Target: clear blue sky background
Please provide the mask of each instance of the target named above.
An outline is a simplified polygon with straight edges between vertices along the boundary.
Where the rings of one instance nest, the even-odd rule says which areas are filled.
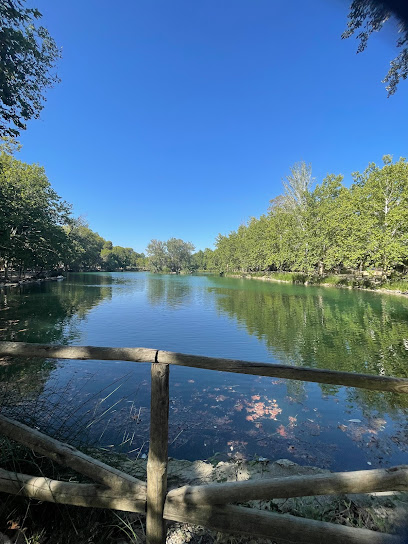
[[[318,182],[328,173],[343,173],[346,185],[351,182],[351,172],[364,169],[369,162],[380,163],[382,155],[407,156],[408,81],[402,82],[396,94],[388,100],[382,80],[396,51],[393,27],[371,38],[367,51],[356,56],[357,40],[339,38],[347,23],[348,3],[337,0],[127,0],[119,3],[105,0],[29,0],[43,12],[43,22],[64,51],[58,72],[63,82],[47,93],[48,99],[40,120],[31,121],[22,137],[21,160],[43,164],[53,186],[62,197],[73,204],[75,215],[85,215],[91,228],[114,243],[144,251],[149,240],[176,237],[195,243],[197,249],[211,247],[218,232],[227,233],[252,217],[266,212],[270,200],[282,192],[282,180],[296,161],[310,162]]]

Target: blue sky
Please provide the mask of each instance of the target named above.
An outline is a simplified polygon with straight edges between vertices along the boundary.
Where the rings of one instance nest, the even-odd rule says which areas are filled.
[[[370,39],[366,52],[356,55],[356,39],[340,40],[347,21],[348,3],[337,0],[181,0],[71,1],[30,0],[43,14],[43,22],[64,52],[58,71],[63,82],[47,93],[47,101],[40,120],[31,121],[20,139],[23,146],[19,159],[44,165],[50,181],[58,193],[73,205],[75,214],[85,216],[91,228],[114,243],[143,251],[150,239],[181,238],[194,243],[198,249],[211,248],[217,233],[227,233],[252,217],[266,212],[270,200],[282,192],[282,180],[296,161],[310,162],[318,182],[328,173],[343,173],[346,185],[351,182],[351,172],[364,169],[369,162],[380,163],[382,155],[407,156],[408,80],[401,83],[396,94],[388,99],[382,80],[397,53],[393,26]]]

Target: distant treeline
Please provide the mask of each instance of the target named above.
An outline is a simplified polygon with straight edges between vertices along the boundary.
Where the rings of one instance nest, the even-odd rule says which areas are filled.
[[[11,141],[4,140],[0,156],[0,268],[7,279],[10,270],[23,274],[27,269],[34,273],[59,269],[70,270],[92,270],[99,269],[110,270],[134,268],[142,268],[146,266],[146,258],[132,249],[114,245],[90,229],[84,221],[72,216],[70,205],[62,200],[52,188],[42,167],[36,164],[26,164],[16,159],[13,154],[18,146]]]
[[[129,248],[114,245],[90,229],[82,219],[72,217],[70,205],[62,200],[52,188],[41,166],[22,162],[13,157],[17,146],[12,140],[3,140],[0,156],[0,268],[6,277],[10,269],[22,273],[27,270],[35,271],[66,270],[107,270],[148,269],[158,272],[175,272],[201,270],[225,272],[248,272],[277,271],[324,275],[329,272],[337,273],[347,269],[364,271],[370,268],[380,269],[384,277],[397,270],[406,272],[408,265],[408,165],[403,157],[393,163],[391,155],[383,156],[383,167],[371,163],[363,173],[355,172],[349,189],[343,185],[343,176],[330,174],[319,184],[315,184],[311,172],[311,167],[302,162],[295,165],[283,183],[284,193],[270,202],[268,212],[259,218],[254,217],[227,235],[218,234],[215,250],[207,249],[194,253],[194,244],[175,238],[166,241],[152,240],[146,249],[148,257]]]
[[[346,269],[363,271],[372,268],[380,269],[385,276],[396,270],[406,271],[408,264],[408,165],[403,157],[393,163],[391,155],[383,156],[383,167],[371,163],[363,173],[353,173],[353,182],[349,188],[343,186],[343,176],[330,174],[319,184],[314,184],[310,167],[304,163],[296,164],[284,182],[284,193],[271,201],[268,212],[259,218],[254,217],[227,235],[219,235],[216,240],[216,249],[197,252],[194,256],[195,265],[201,269],[211,269],[229,272],[289,271],[323,275],[328,272],[339,272]]]

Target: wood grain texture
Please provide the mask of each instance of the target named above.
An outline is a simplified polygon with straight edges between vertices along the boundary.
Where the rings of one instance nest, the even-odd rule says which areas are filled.
[[[299,544],[403,544],[403,539],[397,536],[381,533],[365,529],[357,529],[335,524],[306,519],[285,514],[281,514],[237,506],[205,506],[199,507],[194,505],[173,504],[166,501],[164,513],[166,519],[200,525],[215,530],[227,533],[249,534],[269,538],[277,544],[291,542]]]
[[[313,382],[347,386],[382,391],[391,391],[408,394],[408,379],[344,372],[329,370],[297,367],[288,365],[264,363],[199,356],[163,351],[158,351],[157,360],[162,363],[221,371],[279,378],[299,380]]]
[[[277,544],[285,544],[289,542],[308,544],[371,544],[403,544],[402,538],[395,536],[363,529],[356,529],[334,524],[299,518],[289,515],[279,514],[236,506],[198,506],[166,503],[164,513],[166,519],[180,522],[200,525],[226,533],[245,534],[270,538]],[[46,478],[18,474],[0,470],[0,491],[17,495],[22,495],[43,501],[87,507],[106,508],[122,511],[144,513],[145,501],[135,499],[130,495],[115,492],[95,484],[82,484],[56,481]]]
[[[321,383],[383,391],[387,391],[408,394],[408,379],[338,371],[322,369],[306,368],[284,365],[200,356],[143,348],[120,348],[85,346],[62,346],[35,344],[18,342],[0,342],[0,356],[18,356],[89,360],[119,360],[137,362],[156,362],[164,364],[183,366],[228,372]]]
[[[366,493],[388,491],[408,491],[408,466],[398,466],[390,468],[337,473],[282,477],[276,478],[266,478],[261,480],[234,482],[194,486],[186,486],[171,490],[166,497],[169,502],[179,502],[198,505],[211,504],[224,504],[242,502],[246,502],[250,500],[267,500],[275,498],[285,498],[320,495],[339,495],[345,493]]]
[[[144,499],[146,495],[146,484],[140,480],[129,475],[95,459],[81,452],[70,445],[51,438],[44,434],[21,423],[0,414],[0,433],[11,439],[16,441],[49,458],[61,465],[69,467],[79,473],[84,475],[113,489],[117,489],[133,493],[135,499]]]
[[[106,508],[123,511],[129,511],[145,514],[146,499],[136,499],[133,495],[117,492],[113,490],[97,484],[88,484],[68,482],[63,482],[43,477],[30,476],[23,474],[10,472],[0,469],[0,491],[7,493],[29,497],[41,501],[85,507],[100,508]]]
[[[153,363],[151,367],[151,403],[150,436],[149,452],[147,466],[147,503],[146,532],[147,544],[165,544],[166,538],[166,528],[163,513],[167,490],[168,437],[169,395],[169,366],[165,364]]]

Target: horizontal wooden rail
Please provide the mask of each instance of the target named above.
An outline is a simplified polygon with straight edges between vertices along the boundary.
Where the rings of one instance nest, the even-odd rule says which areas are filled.
[[[248,508],[228,505],[223,503],[275,497],[284,497],[349,492],[366,492],[407,489],[407,467],[396,467],[392,469],[300,477],[282,478],[252,482],[239,482],[198,487],[190,486],[169,492],[165,501],[163,514],[165,471],[158,478],[150,475],[150,485],[157,496],[150,500],[150,517],[161,523],[162,517],[169,520],[196,524],[224,532],[271,537],[277,542],[293,541],[308,544],[326,544],[327,540],[332,544],[400,544],[403,540],[397,536]],[[0,432],[61,464],[66,466],[102,484],[77,484],[0,471],[0,491],[32,497],[42,500],[85,506],[91,506],[137,512],[144,512],[148,501],[145,483],[88,456],[71,447],[4,416],[0,416]],[[205,369],[329,384],[408,394],[408,379],[368,375],[264,363],[206,357],[141,348],[120,348],[81,346],[64,346],[0,342],[0,356],[13,356],[92,360],[118,360],[153,363],[152,368],[162,368],[170,364]],[[148,541],[160,544],[165,541],[165,532],[149,530]],[[168,386],[163,389],[168,403]]]
[[[81,452],[70,445],[51,438],[44,434],[21,423],[0,415],[0,433],[11,439],[16,441],[49,458],[61,465],[66,466],[84,475],[113,489],[132,492],[134,499],[146,499],[146,483],[95,459]]]
[[[42,477],[31,476],[19,473],[15,473],[0,469],[0,491],[16,495],[26,496],[37,500],[55,503],[86,507],[103,508],[107,508],[116,510],[136,512],[144,514],[146,507],[146,497],[142,498],[136,498],[130,494],[123,493],[117,490],[113,490],[97,484],[88,484],[72,482],[65,482]]]
[[[222,483],[196,486],[186,486],[171,490],[167,496],[168,501],[175,503],[179,502],[198,505],[213,504],[224,504],[242,502],[246,502],[250,500],[267,500],[275,498],[287,498],[320,495],[338,495],[344,493],[369,493],[385,491],[408,491],[408,466],[398,466],[393,468],[322,474],[269,478],[258,480]]]
[[[305,544],[356,544],[405,544],[402,537],[381,533],[365,529],[357,529],[340,525],[297,517],[292,515],[275,513],[245,507],[229,505],[211,505],[199,507],[191,505],[172,504],[165,502],[164,517],[170,520],[202,526],[225,533],[231,533],[246,534],[268,538],[277,543],[284,543],[293,542]]]
[[[357,529],[320,521],[310,520],[289,515],[275,513],[237,506],[205,506],[199,507],[183,503],[175,504],[167,501],[164,510],[164,517],[169,520],[199,525],[227,533],[243,534],[271,538],[278,544],[290,541],[308,544],[327,544],[328,540],[333,544],[403,544],[402,539],[398,536],[381,533],[365,529]],[[50,502],[80,506],[104,508],[130,512],[144,513],[145,501],[135,499],[132,494],[106,489],[99,485],[64,482],[0,470],[0,491]]]
[[[48,345],[29,343],[0,342],[0,356],[15,356],[89,360],[119,360],[137,362],[153,362],[243,374],[289,379],[382,391],[394,392],[408,394],[408,379],[320,369],[298,367],[294,366],[209,357],[162,351],[146,348],[119,348],[84,346],[70,346]]]
[[[105,360],[143,362],[150,363],[155,361],[158,350],[147,348],[125,348],[105,347],[83,346],[69,346],[31,343],[17,342],[0,342],[0,356],[12,356],[35,357],[88,360]]]

